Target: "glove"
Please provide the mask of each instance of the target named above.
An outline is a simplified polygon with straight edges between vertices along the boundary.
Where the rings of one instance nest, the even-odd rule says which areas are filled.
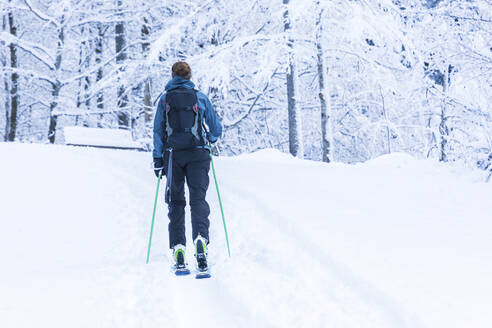
[[[208,141],[212,144],[216,142],[217,142],[218,138],[215,138],[209,135],[207,135],[207,137]]]
[[[153,159],[154,165],[154,171],[157,178],[159,178],[159,175],[162,171],[162,173],[161,177],[165,175],[165,173],[163,169],[164,167],[164,163],[163,158],[155,158]]]

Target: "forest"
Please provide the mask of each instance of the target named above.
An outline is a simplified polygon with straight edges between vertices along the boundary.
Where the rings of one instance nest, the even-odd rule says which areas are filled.
[[[150,147],[152,143],[152,127],[156,103],[171,75],[171,65],[177,61],[187,61],[192,69],[192,81],[210,98],[224,126],[223,136],[214,146],[215,153],[228,156],[270,148],[315,161],[357,163],[388,153],[401,152],[445,162],[458,162],[488,170],[492,164],[492,5],[490,0],[213,0],[206,1],[108,0],[0,0],[0,140],[11,142],[64,144],[63,127],[71,126],[126,129],[130,131],[134,139]]]

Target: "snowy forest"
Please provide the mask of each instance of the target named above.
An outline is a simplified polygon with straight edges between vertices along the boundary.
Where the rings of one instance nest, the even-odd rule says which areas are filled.
[[[0,140],[33,143],[64,144],[63,127],[78,126],[127,129],[135,139],[150,146],[156,102],[171,76],[170,72],[173,62],[184,60],[189,63],[193,71],[192,81],[212,100],[224,127],[224,135],[215,146],[215,153],[234,155],[266,148],[275,148],[301,158],[329,162],[361,162],[386,153],[405,152],[417,157],[456,162],[484,169],[490,167],[492,159],[492,5],[490,0],[213,0],[206,1],[105,0],[0,0],[1,16],[0,47]]]
[[[369,328],[492,328],[492,0],[0,0],[0,328],[133,328],[137,327],[292,328],[306,327]],[[185,61],[191,68],[191,82],[203,93],[194,92],[183,63],[164,98],[174,63]],[[198,138],[208,134],[211,150]]]

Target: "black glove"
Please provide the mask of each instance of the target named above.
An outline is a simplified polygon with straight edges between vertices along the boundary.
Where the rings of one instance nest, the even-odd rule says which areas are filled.
[[[164,163],[163,158],[155,158],[153,159],[154,167],[154,171],[157,178],[159,178],[159,175],[162,171],[161,177],[165,175],[164,168]]]
[[[211,136],[209,135],[211,134],[207,134],[207,138],[210,143],[212,144],[216,142],[217,142],[218,138],[214,138]]]

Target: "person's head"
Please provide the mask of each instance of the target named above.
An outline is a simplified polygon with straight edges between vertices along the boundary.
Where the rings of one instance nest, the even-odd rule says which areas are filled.
[[[189,65],[185,62],[176,62],[172,67],[172,77],[179,76],[189,80],[191,77],[191,69]]]

